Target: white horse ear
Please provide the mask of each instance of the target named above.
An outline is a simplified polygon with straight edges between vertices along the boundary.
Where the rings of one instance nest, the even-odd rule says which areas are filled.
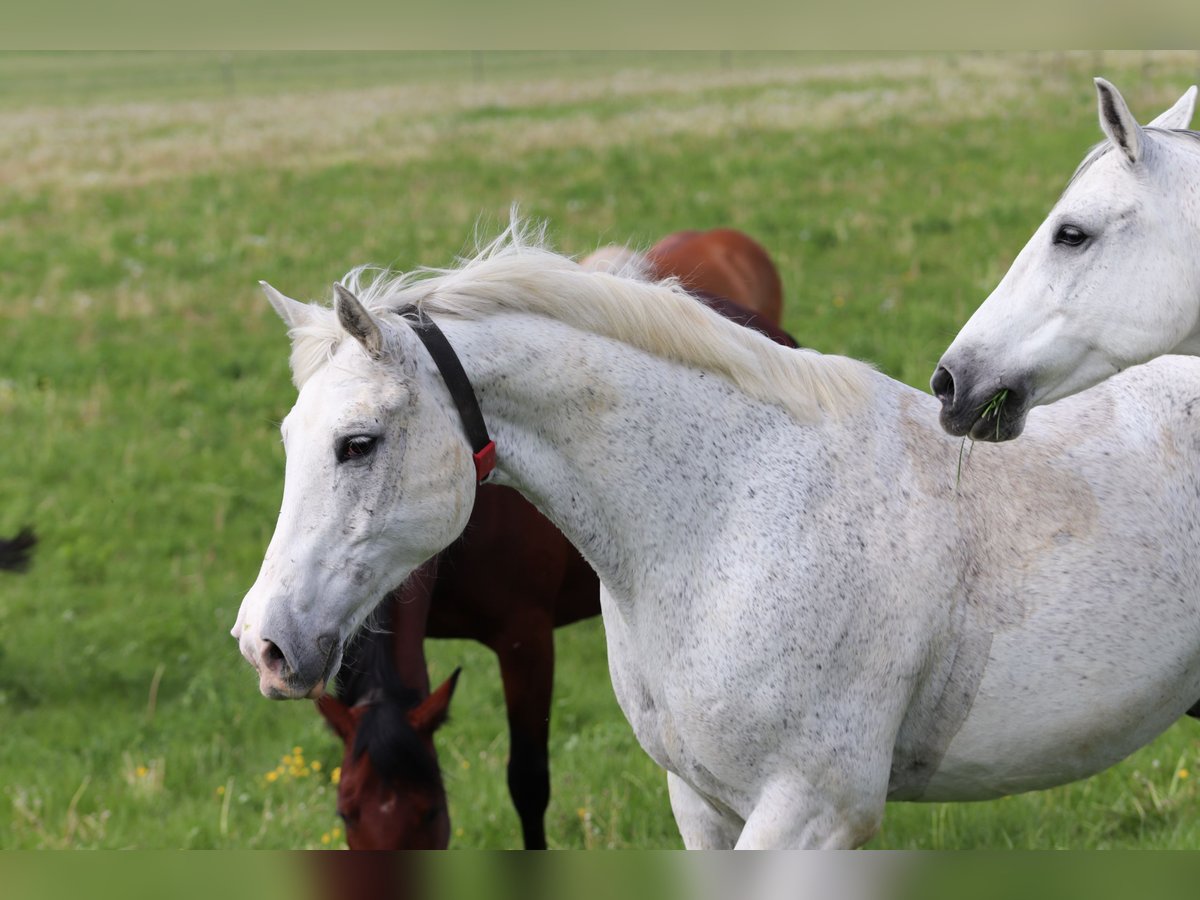
[[[378,359],[382,356],[383,339],[381,330],[378,323],[356,297],[352,292],[339,283],[334,283],[335,308],[340,324],[352,336],[360,342],[371,358]]]
[[[294,330],[311,322],[313,314],[308,304],[295,300],[284,295],[265,281],[259,281],[260,286],[274,309],[290,330]]]
[[[1147,127],[1152,127],[1171,130],[1183,130],[1189,128],[1194,112],[1197,95],[1197,86],[1193,85],[1187,90],[1173,106],[1150,122]]]
[[[1141,157],[1143,148],[1142,130],[1132,115],[1124,99],[1114,86],[1103,78],[1096,77],[1094,81],[1098,93],[1100,125],[1111,142],[1122,151],[1131,164],[1136,164]]]

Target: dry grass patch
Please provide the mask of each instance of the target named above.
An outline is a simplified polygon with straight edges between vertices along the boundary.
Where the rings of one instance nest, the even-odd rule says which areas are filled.
[[[859,127],[900,115],[916,116],[930,124],[992,115],[1031,94],[1073,95],[1087,88],[1075,77],[1047,77],[1090,68],[1092,54],[1041,56],[1011,54],[933,57],[736,69],[686,74],[627,68],[594,78],[540,78],[493,84],[423,84],[202,100],[99,104],[86,107],[36,106],[0,112],[0,183],[26,190],[51,185],[73,188],[136,185],[167,178],[261,166],[300,170],[352,161],[395,164],[473,148],[498,156],[542,148],[625,145],[677,135],[714,135],[745,128],[813,132],[852,125]],[[1171,64],[1174,55],[1105,54],[1105,67]]]

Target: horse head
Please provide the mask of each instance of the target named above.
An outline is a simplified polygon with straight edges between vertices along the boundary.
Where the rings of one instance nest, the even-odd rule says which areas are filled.
[[[940,360],[930,386],[942,404],[941,423],[949,433],[984,440],[1006,440],[1020,435],[1029,409],[1078,392],[1130,366],[1185,346],[1200,335],[1200,267],[1195,250],[1200,234],[1200,139],[1185,130],[1192,119],[1197,89],[1193,86],[1169,109],[1144,128],[1138,124],[1118,90],[1097,77],[1100,127],[1107,138],[1088,153],[1044,223],[1037,229],[997,287],[972,316]]]
[[[292,365],[300,396],[280,428],[287,457],[284,494],[278,522],[257,579],[243,601],[232,633],[245,657],[257,670],[263,695],[274,698],[318,697],[339,666],[345,644],[386,592],[461,533],[472,508],[477,475],[454,405],[444,402],[445,387],[412,329],[384,310],[369,310],[348,288],[336,286],[334,310],[294,301],[265,286],[271,303],[289,327],[293,342]]]
[[[353,850],[445,849],[449,841],[449,820],[445,794],[433,742],[434,733],[447,719],[449,705],[461,670],[456,670],[440,687],[415,705],[408,705],[397,697],[381,696],[353,706],[328,693],[316,701],[317,708],[345,745],[338,785],[337,810],[345,825],[347,844]]]

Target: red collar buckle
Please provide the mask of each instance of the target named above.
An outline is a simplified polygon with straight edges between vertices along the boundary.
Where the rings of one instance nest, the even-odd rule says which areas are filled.
[[[477,477],[477,482],[482,483],[494,469],[496,462],[496,448],[494,440],[490,440],[483,448],[473,454],[474,461]]]

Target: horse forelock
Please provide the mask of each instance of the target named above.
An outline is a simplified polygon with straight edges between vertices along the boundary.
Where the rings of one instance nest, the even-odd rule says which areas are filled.
[[[528,313],[553,319],[575,328],[611,338],[665,359],[723,375],[751,397],[783,408],[799,421],[813,421],[823,412],[840,413],[862,402],[868,393],[870,365],[847,358],[785,348],[710,311],[672,280],[655,283],[621,275],[587,271],[572,259],[554,252],[547,246],[543,228],[514,219],[502,234],[453,269],[420,269],[398,275],[369,267],[355,268],[342,281],[370,311],[381,314],[412,304],[432,314],[471,320],[498,313]],[[331,310],[326,310],[312,322],[293,331],[292,371],[298,387],[330,359],[345,336]]]
[[[366,753],[375,771],[385,783],[394,783],[401,780],[435,786],[440,784],[440,772],[435,757],[408,719],[408,713],[417,702],[406,703],[398,698],[384,698],[368,705],[360,719],[353,749],[353,756],[356,760]]]

